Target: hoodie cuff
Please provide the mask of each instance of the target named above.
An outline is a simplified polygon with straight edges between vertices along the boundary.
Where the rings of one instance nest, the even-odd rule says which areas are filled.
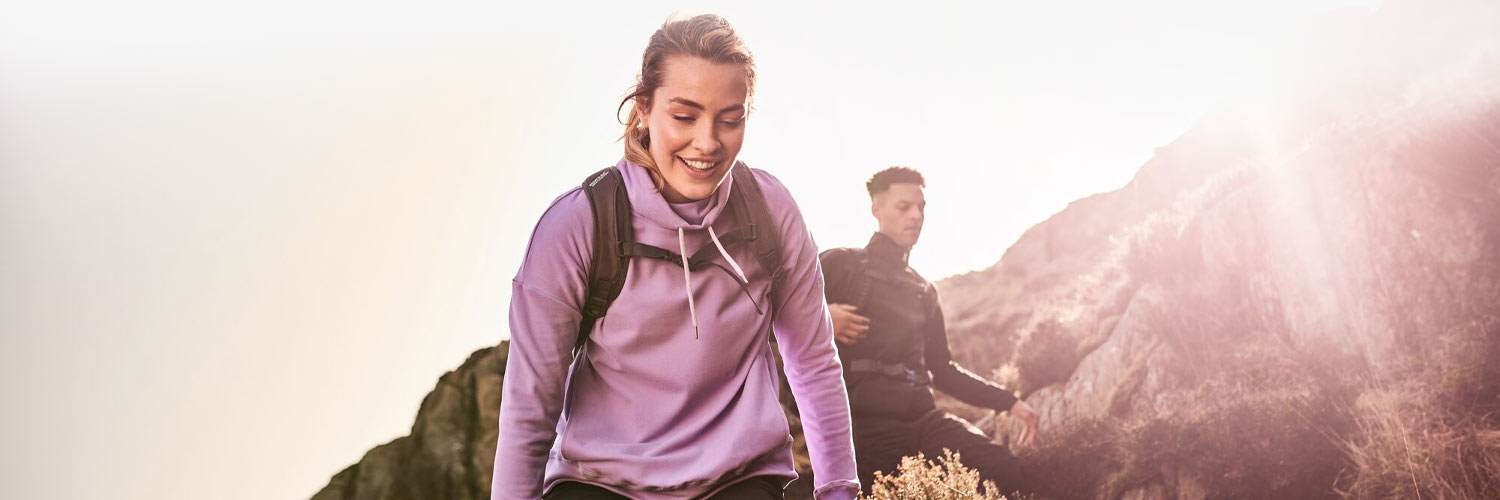
[[[856,480],[838,480],[826,484],[815,490],[813,496],[815,500],[855,500],[860,492],[860,483]]]

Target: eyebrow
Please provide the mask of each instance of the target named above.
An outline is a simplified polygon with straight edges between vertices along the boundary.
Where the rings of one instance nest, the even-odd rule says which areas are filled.
[[[679,97],[676,97],[669,99],[668,103],[676,103],[700,110],[705,110],[704,106],[691,100]],[[744,109],[744,104],[735,104],[725,107],[718,112],[722,113]]]

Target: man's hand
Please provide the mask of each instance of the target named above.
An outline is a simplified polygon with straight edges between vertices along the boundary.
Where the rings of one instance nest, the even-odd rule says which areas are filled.
[[[831,303],[828,305],[832,322],[835,338],[838,342],[849,345],[853,345],[863,338],[869,328],[869,318],[855,313],[856,307],[851,305]]]
[[[1040,417],[1038,413],[1029,405],[1023,401],[1018,399],[1010,410],[1011,415],[1020,420],[1023,426],[1020,435],[1016,441],[1016,445],[1023,448],[1030,445],[1039,431]]]

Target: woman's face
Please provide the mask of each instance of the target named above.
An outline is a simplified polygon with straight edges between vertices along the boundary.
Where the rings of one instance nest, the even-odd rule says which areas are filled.
[[[675,203],[704,199],[714,192],[733,164],[742,145],[747,114],[748,83],[745,71],[737,65],[715,63],[701,58],[678,55],[664,59],[662,84],[656,89],[644,111],[649,138],[649,152],[665,182],[663,194],[667,201]]]

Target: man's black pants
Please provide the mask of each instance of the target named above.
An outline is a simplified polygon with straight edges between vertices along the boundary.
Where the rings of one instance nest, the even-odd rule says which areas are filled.
[[[961,418],[939,410],[931,410],[911,420],[857,415],[853,417],[853,435],[859,479],[864,491],[868,493],[874,480],[875,470],[894,476],[903,457],[921,452],[930,461],[942,456],[945,448],[961,455],[961,461],[966,467],[978,471],[982,480],[994,481],[1003,493],[1031,492],[1032,488],[1015,456],[1005,447],[992,443],[980,430]]]

